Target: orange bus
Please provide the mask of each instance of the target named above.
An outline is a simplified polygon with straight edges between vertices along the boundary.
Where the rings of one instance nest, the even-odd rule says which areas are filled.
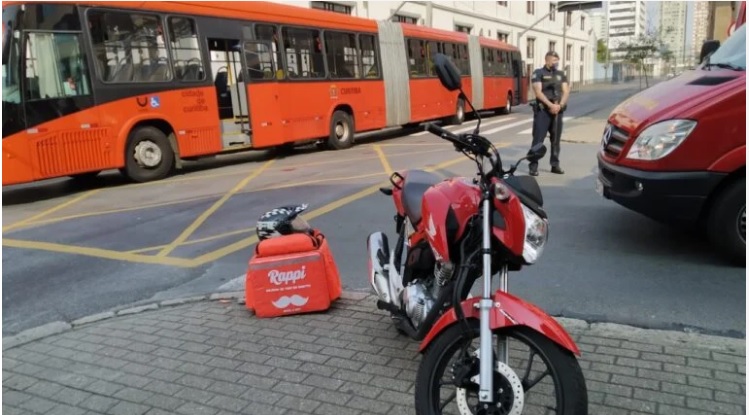
[[[412,124],[443,117],[461,123],[467,110],[455,93],[444,92],[430,66],[430,55],[441,51],[453,57],[466,78],[466,92],[478,110],[510,111],[511,106],[526,102],[528,81],[518,49],[503,43],[458,32],[443,31],[403,23],[376,21],[330,12],[264,2],[84,2],[4,2],[3,7],[3,186],[65,176],[91,177],[106,169],[117,169],[136,182],[161,179],[188,160],[239,150],[270,148],[314,141],[323,142],[335,150],[353,146],[355,133]]]

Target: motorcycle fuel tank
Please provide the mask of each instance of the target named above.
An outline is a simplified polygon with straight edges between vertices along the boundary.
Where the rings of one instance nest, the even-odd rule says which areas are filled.
[[[426,235],[438,261],[443,262],[450,259],[449,246],[460,238],[463,234],[469,219],[478,213],[481,199],[480,189],[471,179],[463,177],[456,177],[441,182],[428,189],[423,197],[422,208],[422,218]]]

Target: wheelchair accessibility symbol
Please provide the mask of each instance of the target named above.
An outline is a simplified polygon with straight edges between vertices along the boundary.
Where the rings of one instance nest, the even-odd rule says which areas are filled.
[[[149,98],[151,108],[159,108],[160,106],[160,100],[158,96],[153,96]]]

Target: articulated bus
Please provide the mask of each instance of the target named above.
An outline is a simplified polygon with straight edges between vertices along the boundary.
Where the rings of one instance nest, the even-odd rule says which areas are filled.
[[[353,146],[354,133],[415,124],[439,118],[461,123],[469,110],[455,92],[444,91],[431,66],[431,56],[438,51],[451,56],[463,73],[466,94],[478,110],[510,111],[512,106],[526,102],[528,79],[518,49],[499,41],[402,23],[369,20],[325,11],[264,2],[85,2],[3,2],[3,68],[3,186],[65,176],[91,177],[106,169],[117,169],[136,182],[162,179],[185,161],[238,150],[282,147],[316,141],[336,150]]]

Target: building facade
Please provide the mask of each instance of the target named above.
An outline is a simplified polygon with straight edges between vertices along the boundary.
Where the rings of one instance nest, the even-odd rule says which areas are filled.
[[[673,54],[673,63],[680,65],[684,65],[689,59],[687,51],[686,42],[687,38],[686,34],[687,22],[687,2],[683,1],[664,1],[660,3],[660,35],[665,47]]]
[[[709,6],[709,1],[698,1],[693,3],[692,27],[691,40],[693,62],[698,59],[702,45],[708,38],[708,28]]]
[[[635,41],[637,37],[646,33],[646,11],[645,1],[611,1],[607,2],[608,9],[609,45],[611,53],[611,61],[616,62],[621,61],[626,54],[622,47],[625,44],[630,43]]]
[[[461,31],[474,35],[497,39],[519,47],[528,72],[543,65],[545,52],[555,49],[560,57],[560,67],[566,68],[570,82],[587,81],[593,79],[593,65],[595,57],[595,36],[590,16],[587,12],[560,13],[555,11],[556,2],[542,1],[406,1],[276,1],[282,3],[302,7],[310,7],[377,20],[387,19],[431,27],[444,30]],[[542,18],[531,30],[527,29]]]

